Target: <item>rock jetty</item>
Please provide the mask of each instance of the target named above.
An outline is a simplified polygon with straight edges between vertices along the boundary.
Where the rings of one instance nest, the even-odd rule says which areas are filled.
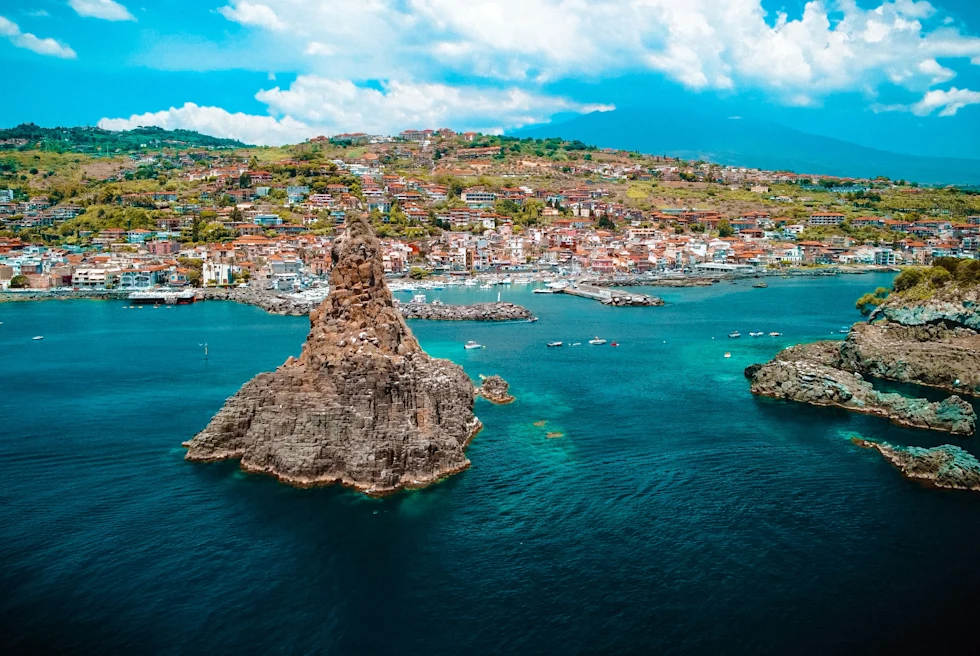
[[[299,299],[282,294],[272,290],[251,285],[246,287],[216,288],[204,288],[196,290],[197,300],[227,300],[259,307],[272,314],[295,316],[303,316],[308,315],[320,304],[316,301]]]
[[[955,395],[940,402],[930,402],[924,399],[909,398],[899,394],[879,392],[858,373],[845,370],[840,365],[840,342],[819,342],[812,344],[791,347],[781,352],[769,363],[749,367],[744,374],[751,382],[751,392],[757,395],[790,400],[821,406],[834,406],[857,412],[884,417],[900,425],[948,432],[958,435],[972,435],[976,425],[976,415],[971,405]]]
[[[492,302],[467,305],[456,305],[421,303],[411,303],[401,304],[397,306],[406,319],[440,320],[447,321],[514,321],[529,320],[533,316],[530,311],[520,305],[504,302]]]
[[[311,331],[298,360],[291,357],[276,372],[259,374],[228,401],[203,431],[187,442],[187,460],[197,461],[239,459],[245,471],[269,474],[296,486],[341,484],[375,496],[425,486],[471,466],[463,451],[482,426],[473,412],[475,388],[462,368],[446,360],[433,359],[422,350],[396,307],[384,280],[380,242],[365,219],[355,219],[332,249],[331,293],[311,316]]]
[[[509,385],[502,377],[494,375],[487,377],[481,375],[481,387],[477,388],[476,393],[492,403],[500,405],[512,403],[516,398],[509,393]]]
[[[980,491],[980,460],[959,447],[949,444],[933,448],[911,447],[900,447],[885,443],[877,443],[859,439],[853,441],[860,446],[874,449],[880,452],[885,459],[900,469],[907,478],[923,481],[938,488]]]

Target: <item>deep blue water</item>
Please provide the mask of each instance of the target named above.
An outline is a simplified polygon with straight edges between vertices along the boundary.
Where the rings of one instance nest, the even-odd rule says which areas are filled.
[[[234,463],[185,463],[180,443],[195,434],[243,382],[300,351],[308,320],[270,316],[257,309],[219,301],[172,309],[124,309],[124,303],[86,301],[0,304],[0,644],[7,653],[409,653],[786,652],[952,646],[976,625],[980,496],[928,489],[906,480],[876,454],[852,445],[853,436],[931,446],[954,440],[938,433],[900,429],[880,419],[752,397],[741,370],[791,343],[824,338],[858,318],[852,304],[862,292],[888,282],[881,276],[773,281],[765,291],[728,283],[705,289],[655,290],[670,303],[662,308],[607,308],[586,299],[504,290],[503,298],[528,305],[541,319],[536,324],[410,323],[427,351],[460,362],[471,376],[501,374],[519,400],[502,408],[477,401],[485,428],[468,450],[473,468],[429,489],[375,501],[341,489],[294,490],[265,477],[243,475]],[[449,303],[491,299],[497,292],[459,289],[428,293]],[[593,334],[621,342],[620,348],[587,346]],[[750,330],[781,331],[784,337],[750,339]],[[544,343],[558,339],[583,345],[549,350]],[[484,351],[463,351],[470,338],[488,346]],[[956,442],[977,454],[976,438]]]

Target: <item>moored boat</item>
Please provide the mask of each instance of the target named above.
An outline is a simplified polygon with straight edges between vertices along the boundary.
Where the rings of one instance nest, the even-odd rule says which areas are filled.
[[[474,341],[469,341],[464,345],[464,349],[468,350],[481,349],[485,348],[485,346],[479,344]]]
[[[737,331],[733,331],[727,336],[730,338],[740,338],[741,334],[736,330]]]
[[[603,345],[607,343],[607,340],[599,338],[597,335],[596,337],[588,342],[591,345]]]
[[[42,340],[45,338],[42,336],[36,336],[32,338],[33,341],[37,341]]]
[[[564,342],[560,341],[554,341],[556,342],[551,342],[546,345],[550,348],[558,347],[562,347]]]

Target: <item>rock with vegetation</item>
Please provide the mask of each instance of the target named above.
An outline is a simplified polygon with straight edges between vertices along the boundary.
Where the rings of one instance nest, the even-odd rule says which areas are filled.
[[[473,413],[475,388],[461,367],[446,360],[433,359],[422,350],[395,306],[384,279],[380,244],[368,222],[355,219],[334,245],[330,295],[311,316],[311,331],[298,360],[291,357],[276,372],[259,374],[228,401],[204,430],[187,443],[187,459],[197,461],[239,459],[243,470],[270,474],[291,485],[306,486],[338,483],[372,495],[382,495],[402,489],[424,486],[465,469],[471,464],[463,451],[482,426]]]
[[[879,392],[859,374],[838,368],[839,342],[819,342],[812,344],[791,347],[778,354],[773,360],[757,369],[753,367],[746,370],[746,376],[750,378],[752,394],[796,401],[819,406],[833,406],[857,412],[884,417],[898,424],[911,427],[944,431],[959,435],[972,435],[975,429],[976,415],[971,405],[954,395],[940,402],[930,402],[924,399],[908,398],[900,394]]]
[[[514,401],[515,397],[509,394],[509,385],[504,379],[499,376],[495,375],[487,377],[480,375],[482,386],[476,389],[477,394],[491,402],[499,405],[508,404]]]
[[[860,446],[877,450],[891,463],[900,469],[903,474],[910,479],[922,481],[940,488],[951,489],[980,491],[980,462],[971,454],[959,447],[947,444],[933,448],[905,447],[856,439],[855,442]]]

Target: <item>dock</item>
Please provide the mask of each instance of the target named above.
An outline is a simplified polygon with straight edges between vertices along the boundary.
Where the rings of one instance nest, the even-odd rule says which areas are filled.
[[[665,304],[661,298],[639,293],[622,291],[618,289],[603,288],[580,284],[574,288],[570,286],[556,291],[560,293],[587,298],[598,301],[605,305],[620,307],[649,306],[661,306]]]

